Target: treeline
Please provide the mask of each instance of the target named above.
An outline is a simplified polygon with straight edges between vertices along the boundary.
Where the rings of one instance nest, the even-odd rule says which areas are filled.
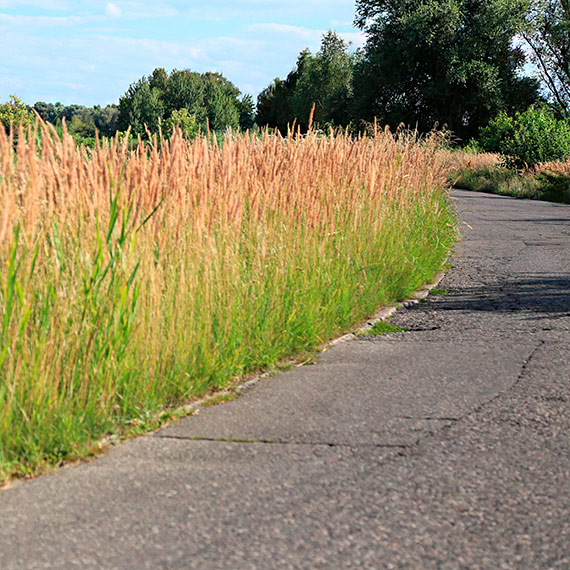
[[[319,51],[313,55],[307,50],[301,52],[295,67],[285,79],[278,78],[258,96],[257,121],[277,128],[283,132],[294,118],[302,128],[306,128],[311,108],[315,102],[314,120],[322,126],[340,126],[360,130],[366,122],[375,121],[396,128],[401,124],[425,132],[437,126],[446,127],[462,140],[469,140],[500,111],[514,113],[542,100],[539,79],[521,75],[526,59],[524,49],[513,40],[526,24],[523,2],[496,0],[477,2],[466,0],[397,1],[359,0],[357,4],[356,24],[367,36],[365,47],[355,51],[335,33],[329,31],[324,37]]]
[[[277,78],[258,95],[256,120],[258,125],[274,127],[283,133],[294,123],[305,131],[311,118],[316,125],[347,126],[355,117],[354,100],[354,77],[355,71],[362,56],[361,52],[352,52],[349,44],[330,30],[323,37],[320,49],[314,56],[308,49],[303,50],[298,57],[296,66],[284,80]]]
[[[295,121],[302,129],[307,127],[313,102],[315,106],[314,121],[322,127],[339,126],[358,131],[375,120],[394,129],[401,125],[427,132],[436,127],[449,129],[462,144],[479,137],[480,131],[500,115],[516,117],[534,106],[556,120],[567,119],[570,112],[570,10],[567,0],[489,0],[482,2],[467,0],[357,0],[355,24],[365,33],[366,41],[362,49],[354,50],[333,32],[326,33],[318,53],[301,52],[295,66],[285,79],[277,78],[259,94],[257,105],[257,122],[284,131]],[[536,72],[533,77],[528,75],[528,64],[533,64]]]
[[[95,106],[91,108],[75,104],[66,106],[58,102],[54,104],[43,102],[38,102],[34,104],[33,109],[43,120],[51,123],[57,125],[61,123],[62,119],[65,119],[69,130],[73,134],[85,138],[94,137],[97,130],[102,136],[113,136],[116,132],[118,128],[119,111],[117,105]]]
[[[251,94],[242,95],[239,89],[221,74],[208,72],[201,74],[187,70],[174,70],[169,74],[162,68],[156,68],[150,76],[141,78],[130,86],[117,105],[97,106],[90,108],[79,105],[66,106],[59,103],[36,102],[31,108],[15,96],[11,97],[10,101],[0,106],[0,123],[8,129],[11,123],[32,124],[36,113],[44,120],[60,127],[65,119],[68,130],[79,142],[90,145],[94,143],[97,131],[100,136],[112,137],[117,133],[129,131],[132,136],[144,139],[160,132],[167,137],[171,134],[175,126],[179,126],[187,137],[193,137],[200,131],[220,132],[228,128],[247,130],[254,126],[254,102]]]
[[[89,108],[36,103],[33,109],[43,118],[56,124],[65,118],[72,134],[88,139],[97,131],[105,137],[129,129],[132,134],[144,138],[159,132],[168,136],[177,124],[189,138],[206,129],[217,132],[230,128],[269,127],[285,133],[291,125],[306,131],[310,121],[319,128],[342,127],[358,133],[374,121],[394,129],[402,125],[427,133],[435,127],[448,129],[462,145],[477,138],[481,130],[502,114],[511,117],[543,104],[556,120],[566,120],[570,111],[570,12],[566,0],[489,0],[482,2],[467,0],[356,0],[355,24],[365,33],[366,44],[357,51],[333,31],[326,32],[317,53],[303,49],[287,78],[277,78],[258,95],[256,107],[251,95],[243,95],[235,85],[219,73],[199,73],[188,70],[174,70],[168,74],[162,67],[132,84],[116,105]],[[22,121],[22,103],[15,100],[0,107],[0,120],[6,125],[18,115]],[[524,73],[530,62],[536,66],[535,77]]]
[[[43,120],[53,124],[60,130],[63,121],[65,120],[69,132],[80,142],[87,144],[93,144],[97,132],[102,136],[110,137],[115,135],[118,129],[119,111],[117,105],[87,107],[75,104],[71,105],[64,105],[60,102],[56,103],[37,102],[32,106],[28,106],[13,94],[9,101],[0,106],[0,124],[8,130],[11,124],[21,124],[28,125],[34,122],[36,114]]]

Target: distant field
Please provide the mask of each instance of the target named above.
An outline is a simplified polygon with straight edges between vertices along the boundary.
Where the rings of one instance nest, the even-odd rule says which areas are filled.
[[[58,137],[49,126],[40,123],[38,132],[19,133],[17,143],[0,128],[0,480],[37,473],[43,468],[94,452],[99,439],[109,434],[128,435],[156,427],[186,400],[223,386],[248,373],[265,369],[285,357],[316,348],[373,313],[379,306],[404,297],[439,271],[452,243],[455,228],[445,189],[447,165],[435,142],[381,132],[355,140],[345,135],[320,136],[315,133],[287,139],[270,135],[229,135],[221,146],[203,137],[188,143],[176,132],[170,141],[130,148],[126,142],[106,141],[93,150],[76,147],[71,136]]]

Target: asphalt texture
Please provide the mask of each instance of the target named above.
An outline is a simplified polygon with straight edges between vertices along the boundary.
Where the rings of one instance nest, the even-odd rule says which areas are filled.
[[[570,206],[454,191],[463,237],[451,259],[452,267],[438,286],[439,293],[397,312],[391,321],[406,332],[356,338],[328,349],[312,365],[295,368],[259,382],[231,403],[207,408],[152,435],[118,445],[91,463],[74,466],[0,491],[0,569],[161,569],[400,568],[569,569],[570,557]]]

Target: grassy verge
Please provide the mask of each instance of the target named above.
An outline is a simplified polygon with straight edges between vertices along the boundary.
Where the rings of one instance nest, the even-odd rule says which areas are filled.
[[[129,147],[125,141],[105,141],[92,150],[76,147],[70,136],[58,137],[44,124],[41,135],[20,133],[17,145],[0,131],[0,480],[37,473],[44,468],[93,453],[96,440],[113,433],[121,437],[157,427],[184,401],[224,386],[245,374],[265,369],[288,355],[315,348],[375,312],[380,306],[405,297],[433,277],[447,255],[454,236],[454,220],[443,190],[447,173],[436,144],[383,133],[355,140],[343,135],[297,137],[288,139],[272,136],[229,136],[221,147],[203,138],[188,143],[177,133],[160,147]]]
[[[548,163],[533,169],[521,171],[506,168],[500,165],[496,155],[482,155],[488,159],[480,159],[478,164],[470,164],[469,159],[461,161],[450,178],[456,188],[521,198],[541,200],[570,204],[570,165],[565,163]]]

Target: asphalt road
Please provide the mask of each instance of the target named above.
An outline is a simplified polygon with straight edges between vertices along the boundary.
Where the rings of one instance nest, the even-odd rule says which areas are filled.
[[[392,321],[407,332],[347,341],[324,352],[314,365],[297,368],[256,384],[235,401],[206,409],[153,435],[119,445],[97,460],[0,491],[0,569],[145,569],[400,568],[569,569],[570,554],[570,207],[455,191],[464,236],[452,259],[453,267],[438,287],[448,292],[397,312]]]

